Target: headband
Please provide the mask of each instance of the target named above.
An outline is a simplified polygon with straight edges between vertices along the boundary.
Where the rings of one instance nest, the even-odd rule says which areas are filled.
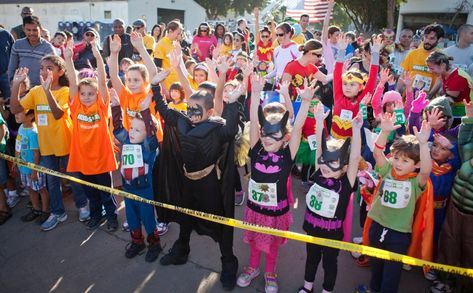
[[[206,72],[208,72],[208,69],[204,64],[200,63],[198,64],[194,67],[194,71],[197,70],[202,70]]]
[[[348,82],[355,82],[364,85],[365,81],[365,80],[360,78],[356,76],[351,72],[350,71],[342,75],[343,81]]]

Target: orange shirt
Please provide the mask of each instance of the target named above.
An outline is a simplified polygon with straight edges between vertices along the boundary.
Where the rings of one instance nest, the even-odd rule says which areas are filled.
[[[81,172],[82,174],[89,175],[99,174],[113,171],[117,169],[117,164],[113,150],[112,136],[109,127],[107,123],[109,118],[109,96],[105,103],[99,95],[97,101],[92,105],[88,107],[80,103],[79,94],[74,99],[70,106],[72,120],[73,124],[71,145],[67,172]]]
[[[129,131],[132,119],[136,116],[137,113],[140,113],[140,104],[146,97],[148,93],[152,94],[151,88],[148,88],[145,92],[137,93],[132,93],[127,87],[123,86],[122,90],[119,94],[120,99],[120,103],[123,113],[124,111],[123,125],[126,130]],[[151,101],[150,110],[154,121],[157,125],[157,130],[156,135],[159,142],[162,142],[163,134],[163,130],[159,113],[155,109],[155,102]]]

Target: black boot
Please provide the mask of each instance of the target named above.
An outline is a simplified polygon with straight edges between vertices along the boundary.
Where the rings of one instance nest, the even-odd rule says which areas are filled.
[[[160,244],[160,239],[157,229],[154,233],[147,236],[148,248],[148,250],[145,257],[145,261],[148,262],[153,262],[157,259],[159,255],[162,250],[162,248]]]
[[[222,270],[220,278],[222,285],[225,290],[233,290],[236,284],[236,282],[237,276],[236,276],[238,269],[238,260],[235,255],[231,257],[221,257],[222,266]]]
[[[125,256],[128,258],[132,258],[136,256],[141,253],[145,249],[146,245],[144,243],[144,239],[142,233],[141,228],[134,230],[130,232],[132,240],[132,241],[129,245],[128,244],[126,249]]]
[[[179,239],[173,244],[173,247],[169,250],[168,254],[164,255],[160,260],[161,265],[181,265],[186,263],[188,258],[189,253],[190,251],[189,244],[182,244]]]

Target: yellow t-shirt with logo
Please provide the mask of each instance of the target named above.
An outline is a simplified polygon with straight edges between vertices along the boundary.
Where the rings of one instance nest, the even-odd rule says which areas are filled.
[[[413,86],[419,89],[422,89],[428,92],[436,82],[436,76],[429,71],[426,63],[426,59],[430,54],[432,52],[426,51],[424,48],[420,47],[416,49],[409,52],[401,64],[402,69],[405,71],[411,72],[413,81]]]
[[[153,56],[154,52],[155,44],[155,38],[150,35],[146,35],[143,37],[143,41],[145,48],[149,51],[151,51],[150,55]]]
[[[64,111],[64,115],[56,121],[50,109],[45,91],[41,86],[35,86],[29,91],[27,95],[20,100],[21,106],[26,110],[34,109],[35,113],[35,119],[38,130],[38,137],[40,152],[42,156],[54,155],[57,156],[64,156],[69,154],[72,129],[72,121],[70,116],[69,101],[69,87],[61,87],[60,89],[52,91],[52,94],[59,106]]]
[[[162,69],[166,70],[171,68],[169,57],[170,52],[174,49],[173,42],[168,37],[164,37],[159,40],[154,49],[154,58],[158,59],[162,59]],[[171,84],[178,81],[178,75],[175,69],[172,69],[169,75],[163,82],[167,90],[169,90]]]

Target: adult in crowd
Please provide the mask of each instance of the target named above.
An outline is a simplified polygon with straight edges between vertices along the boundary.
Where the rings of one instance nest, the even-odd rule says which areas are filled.
[[[465,24],[460,26],[457,32],[457,40],[455,44],[449,47],[444,50],[445,53],[453,58],[453,66],[461,68],[467,70],[470,65],[473,64],[473,24]]]
[[[103,56],[106,57],[110,56],[110,40],[113,36],[115,34],[119,36],[121,41],[121,49],[119,55],[118,62],[121,62],[122,59],[126,57],[131,59],[133,55],[133,47],[131,43],[130,35],[125,32],[125,27],[123,19],[115,19],[113,22],[113,35],[111,35],[104,40],[103,47]]]
[[[306,41],[307,41],[314,38],[314,35],[308,30],[309,22],[309,15],[307,14],[302,14],[300,17],[299,23],[302,29],[302,33],[304,36]]]
[[[202,62],[207,58],[212,56],[212,51],[217,45],[217,40],[211,32],[209,24],[204,22],[198,26],[197,33],[194,37],[192,43],[192,52],[193,56],[197,61]]]
[[[8,69],[11,51],[14,43],[15,42],[13,36],[9,32],[2,28],[0,28],[0,87],[0,96],[4,98],[10,98],[10,86],[8,76]]]
[[[293,27],[286,22],[277,25],[276,32],[277,40],[280,45],[274,51],[274,62],[275,68],[272,74],[267,77],[276,77],[279,82],[282,77],[285,68],[288,63],[293,60],[300,56],[300,52],[298,49],[298,45],[294,42],[291,39],[294,33]]]
[[[154,39],[155,40],[155,44],[157,44],[164,35],[164,33],[165,27],[160,24],[156,24],[152,27],[151,34],[151,35]]]
[[[16,40],[21,39],[26,37],[26,35],[23,29],[23,24],[19,24],[11,29],[11,33],[14,39]],[[32,16],[34,11],[33,10],[32,8],[28,7],[23,7],[20,15],[22,19],[27,16]]]
[[[245,50],[248,55],[251,50],[250,46],[250,42],[252,35],[252,34],[248,28],[248,25],[246,20],[242,18],[237,21],[237,32],[243,35],[244,37],[244,44],[243,48],[247,48]]]
[[[435,85],[437,78],[429,69],[426,63],[427,58],[431,52],[435,51],[439,42],[444,36],[444,30],[439,24],[432,24],[427,26],[426,26],[424,30],[423,43],[420,47],[409,52],[401,64],[402,70],[410,72],[413,76],[413,85],[417,88],[429,92],[429,96],[432,96],[438,89]]]
[[[83,37],[82,41],[74,46],[74,65],[77,70],[80,70],[85,68],[94,69],[97,67],[97,62],[93,54],[92,45],[93,42],[95,46],[97,46],[96,42],[98,38],[97,30],[89,27],[84,30]]]
[[[400,33],[399,42],[395,43],[394,49],[392,53],[390,62],[395,73],[399,76],[401,68],[400,66],[403,61],[407,55],[410,51],[410,48],[414,33],[411,28],[404,28]]]
[[[52,45],[48,42],[40,37],[41,29],[41,25],[38,17],[34,16],[27,16],[23,18],[23,28],[27,38],[20,39],[15,42],[12,48],[11,54],[8,67],[8,72],[9,78],[11,81],[17,68],[26,67],[29,69],[28,77],[29,76],[31,86],[40,85],[40,62],[42,57],[50,54],[55,55],[55,51]]]
[[[138,33],[142,36],[144,45],[148,53],[152,56],[154,50],[155,44],[155,40],[153,36],[147,34],[146,26],[146,22],[142,19],[138,19],[133,22],[133,31],[134,31]]]
[[[323,24],[321,40],[323,47],[324,60],[328,74],[331,75],[333,72],[335,63],[335,59],[337,55],[338,49],[337,43],[340,32],[340,28],[336,26],[329,26],[330,16],[334,6],[335,2],[334,0],[328,0],[328,9],[324,19]]]
[[[223,44],[224,37],[226,32],[226,28],[225,27],[222,23],[217,23],[214,30],[214,35],[219,45]]]

